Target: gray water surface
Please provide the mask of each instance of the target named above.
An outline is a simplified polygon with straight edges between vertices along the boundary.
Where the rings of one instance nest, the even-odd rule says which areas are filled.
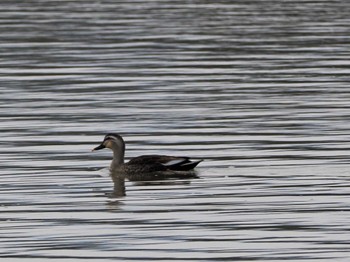
[[[0,2],[0,160],[0,259],[6,261],[118,261],[348,261],[350,254],[350,188],[350,102],[349,76],[350,40],[350,2],[344,0],[254,1],[97,1],[11,1]],[[120,133],[127,142],[127,158],[144,154],[160,154],[183,155],[205,160],[197,167],[200,179],[133,182],[125,181],[125,196],[117,196],[121,189],[112,183],[107,170],[111,157],[110,151],[91,152],[109,131]]]

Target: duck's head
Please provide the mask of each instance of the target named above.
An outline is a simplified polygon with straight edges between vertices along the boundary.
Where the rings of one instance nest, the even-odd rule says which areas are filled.
[[[124,151],[125,149],[125,144],[123,139],[120,135],[111,133],[109,134],[107,134],[101,144],[93,149],[92,151],[100,150],[106,148],[112,149],[113,151],[117,149],[120,150]]]

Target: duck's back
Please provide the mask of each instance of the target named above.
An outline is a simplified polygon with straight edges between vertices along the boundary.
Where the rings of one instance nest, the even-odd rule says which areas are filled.
[[[189,157],[182,157],[162,155],[144,155],[132,159],[126,164],[128,165],[139,166],[149,166],[149,168],[153,168],[153,169],[161,171],[168,170],[187,171],[192,169],[202,161],[191,161]]]

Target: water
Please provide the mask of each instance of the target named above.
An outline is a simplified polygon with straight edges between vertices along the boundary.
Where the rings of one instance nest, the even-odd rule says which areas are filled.
[[[5,261],[106,261],[110,260],[147,261],[347,261],[350,256],[349,164],[350,115],[349,64],[349,18],[350,4],[346,1],[301,0],[297,1],[156,1],[11,1],[1,1],[0,16],[0,120],[1,163],[0,176],[0,258]],[[116,196],[124,185],[114,185],[105,172],[111,158],[111,152],[89,152],[102,141],[104,134],[113,131],[123,135],[127,143],[127,158],[143,154],[166,154],[185,155],[206,160],[197,168],[201,179],[125,183],[126,197]]]

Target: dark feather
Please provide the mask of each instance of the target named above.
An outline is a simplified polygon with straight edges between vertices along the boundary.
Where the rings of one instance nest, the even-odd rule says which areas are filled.
[[[167,156],[163,155],[145,155],[137,157],[131,159],[127,164],[128,165],[133,165],[152,166],[152,168],[157,169],[160,171],[165,170],[184,171],[188,171],[192,169],[198,165],[202,160],[196,161],[191,161],[190,158],[186,157]]]

